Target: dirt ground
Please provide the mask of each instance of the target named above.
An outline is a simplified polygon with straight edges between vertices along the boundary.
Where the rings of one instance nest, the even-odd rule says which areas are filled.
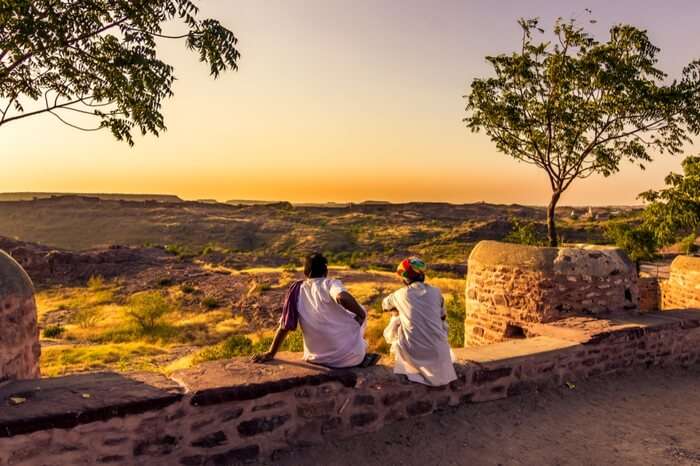
[[[289,453],[275,461],[275,465],[373,466],[408,465],[693,465],[700,465],[700,367],[687,370],[656,369],[622,377],[597,378],[577,384],[575,388],[560,388],[494,402],[462,406],[443,413],[401,422],[376,433]]]

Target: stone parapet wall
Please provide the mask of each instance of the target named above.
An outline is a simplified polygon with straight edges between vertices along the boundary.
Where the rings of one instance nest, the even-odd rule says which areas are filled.
[[[584,247],[545,248],[487,241],[482,241],[476,245],[469,257],[466,294],[465,342],[467,346],[476,346],[526,336],[528,324],[550,322],[577,314],[598,314],[614,311],[639,309],[639,295],[636,268],[620,249]]]
[[[38,336],[37,315],[33,286],[30,279],[18,263],[8,255],[0,250],[0,382],[7,379],[21,378],[25,379],[39,376],[39,360],[40,348]]]
[[[488,401],[598,375],[618,374],[654,366],[688,366],[700,362],[700,311],[673,311],[635,316],[623,315],[608,319],[565,319],[553,324],[538,324],[539,335],[526,340],[456,350],[458,380],[445,387],[431,388],[394,376],[390,367],[333,371],[302,363],[294,354],[282,354],[281,360],[265,365],[254,365],[242,358],[208,363],[174,374],[171,380],[159,375],[93,374],[27,382],[11,381],[0,387],[0,466],[13,465],[77,464],[162,465],[226,465],[258,458],[273,458],[285,450],[377,430],[383,426],[408,417],[420,416],[458,404]]]
[[[684,256],[679,256],[675,258],[670,267],[669,279],[661,282],[661,309],[682,309],[693,308],[700,309],[700,257]]]

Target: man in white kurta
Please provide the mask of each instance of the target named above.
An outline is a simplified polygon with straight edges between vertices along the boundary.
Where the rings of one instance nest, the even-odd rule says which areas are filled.
[[[424,283],[424,274],[425,264],[417,258],[410,258],[403,261],[397,270],[406,285],[385,298],[382,304],[384,311],[396,311],[399,316],[394,318],[385,332],[385,337],[392,346],[395,362],[394,373],[406,375],[411,381],[433,386],[445,385],[457,378],[453,364],[453,356],[448,341],[447,326],[445,320],[444,300],[439,289]]]

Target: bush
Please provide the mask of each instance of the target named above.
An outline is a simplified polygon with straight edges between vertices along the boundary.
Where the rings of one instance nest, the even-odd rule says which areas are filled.
[[[223,359],[227,359],[232,357],[252,355],[254,351],[254,347],[252,342],[248,337],[241,335],[232,335],[226,340],[216,345],[204,349],[195,354],[192,361],[195,364],[207,361]]]
[[[183,293],[187,294],[191,294],[195,292],[196,291],[195,287],[189,284],[182,284],[180,288]]]
[[[201,302],[203,306],[210,310],[213,309],[220,307],[220,304],[216,297],[210,296],[206,296],[208,297],[203,298]]]
[[[158,326],[161,321],[162,317],[170,311],[170,304],[164,296],[157,292],[145,292],[131,296],[129,303],[129,307],[127,314],[132,321],[137,325],[142,332],[147,333],[151,332]]]
[[[158,280],[158,286],[161,287],[168,287],[172,285],[173,283],[173,279],[169,277],[163,277]]]
[[[465,319],[465,303],[462,295],[455,295],[446,302],[446,308],[448,331],[448,341],[451,348],[460,348],[464,347],[465,341],[465,327],[464,323]]]
[[[288,333],[280,349],[281,351],[302,352],[303,350],[303,336],[301,331],[302,330],[298,329]]]
[[[624,250],[632,261],[637,262],[644,260],[652,260],[656,257],[656,253],[658,245],[656,238],[653,232],[643,227],[637,227],[622,223],[616,223],[608,226],[605,233],[606,237],[614,242],[617,247]]]
[[[89,328],[94,326],[97,322],[99,318],[99,311],[95,308],[90,307],[88,308],[81,308],[74,312],[71,318],[71,322],[81,328]]]
[[[512,220],[513,227],[512,231],[503,239],[507,242],[526,245],[537,246],[541,246],[545,244],[546,240],[543,235],[540,234],[537,229],[537,224],[533,222],[523,222],[517,219]]]
[[[687,254],[693,254],[697,252],[699,248],[695,243],[697,236],[694,232],[689,235],[685,237],[679,242],[679,246],[682,253]]]
[[[42,334],[44,338],[58,338],[64,333],[65,329],[62,325],[50,325],[43,329]]]
[[[98,275],[92,275],[88,280],[87,285],[90,290],[94,291],[98,291],[104,289],[106,285],[105,281],[102,276]]]

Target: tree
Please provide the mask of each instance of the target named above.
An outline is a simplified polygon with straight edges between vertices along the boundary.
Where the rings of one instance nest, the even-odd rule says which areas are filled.
[[[235,35],[214,19],[197,20],[198,9],[194,1],[184,0],[0,0],[0,127],[19,120],[48,112],[62,122],[84,130],[109,129],[118,140],[124,140],[133,145],[132,130],[157,135],[166,128],[161,110],[162,101],[172,95],[173,67],[158,59],[156,39],[184,39],[187,48],[198,53],[200,61],[207,63],[214,78],[227,69],[237,69],[238,54]],[[177,20],[187,29],[183,34],[174,36],[163,34],[162,25]],[[96,119],[96,126],[86,128],[72,122],[68,114]]]
[[[654,233],[644,226],[631,225],[626,223],[616,223],[608,226],[605,232],[606,236],[615,243],[616,246],[624,250],[627,254],[637,265],[637,269],[639,272],[639,262],[643,260],[653,260],[657,255],[656,253],[658,246]]]
[[[473,131],[484,130],[499,150],[520,161],[535,165],[546,172],[550,182],[552,194],[547,211],[548,236],[551,247],[558,244],[555,220],[555,209],[561,196],[576,178],[584,178],[596,173],[608,176],[618,171],[623,159],[643,165],[652,160],[651,151],[678,153],[690,135],[700,131],[700,61],[694,61],[685,67],[680,80],[662,84],[667,75],[656,67],[658,48],[651,43],[646,32],[629,25],[612,26],[608,41],[600,42],[573,21],[556,20],[553,30],[554,41],[536,42],[533,35],[545,32],[539,27],[537,19],[521,20],[522,42],[520,52],[485,57],[495,70],[495,77],[474,79],[467,100],[465,124]]]
[[[665,180],[667,188],[656,191],[652,190],[642,193],[639,197],[650,203],[646,207],[643,214],[646,226],[654,233],[659,243],[663,245],[668,245],[678,240],[681,236],[693,235],[693,240],[700,232],[700,156],[689,156],[682,162],[683,174],[670,173]]]

